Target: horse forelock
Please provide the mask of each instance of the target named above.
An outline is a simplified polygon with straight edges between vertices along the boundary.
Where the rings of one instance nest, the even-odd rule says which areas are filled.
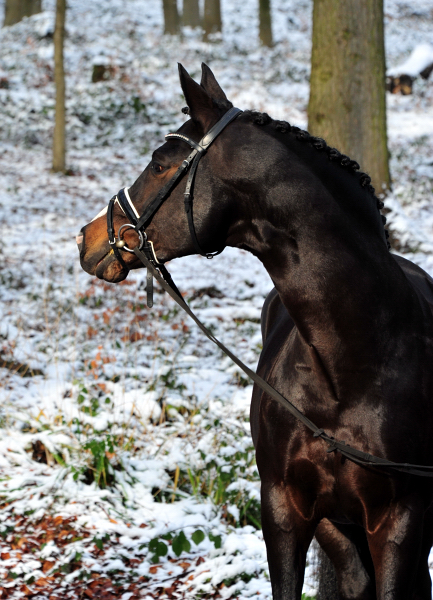
[[[296,140],[300,142],[307,142],[314,150],[324,152],[332,163],[339,166],[347,172],[351,172],[357,175],[356,182],[364,189],[368,192],[377,210],[378,218],[385,235],[387,242],[388,249],[390,249],[390,245],[388,241],[389,233],[385,228],[386,218],[380,211],[384,207],[384,203],[375,195],[375,190],[371,183],[371,178],[367,173],[360,171],[360,167],[358,163],[327,144],[325,140],[321,138],[313,136],[306,131],[292,125],[286,121],[274,120],[266,113],[251,110],[243,112],[245,117],[249,118],[252,123],[261,126],[269,125],[275,131],[279,133],[290,133],[294,135]]]

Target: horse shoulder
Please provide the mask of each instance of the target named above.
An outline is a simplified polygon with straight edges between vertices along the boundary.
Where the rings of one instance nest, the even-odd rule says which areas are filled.
[[[395,260],[402,270],[409,282],[418,294],[420,296],[425,300],[433,317],[433,278],[429,275],[420,267],[407,259],[397,255],[392,255],[393,259]]]
[[[262,308],[261,321],[263,348],[260,358],[257,371],[259,375],[265,379],[274,365],[279,353],[289,336],[295,325],[289,313],[283,304],[277,291],[274,287],[267,297]],[[250,424],[254,445],[256,445],[259,427],[259,412],[262,393],[261,389],[255,384],[253,391],[250,412]]]
[[[268,295],[263,306],[261,316],[261,326],[263,345],[263,349],[264,351],[266,345],[267,347],[269,338],[279,334],[286,338],[293,328],[294,327],[294,323],[289,313],[283,303],[276,288],[274,288]]]

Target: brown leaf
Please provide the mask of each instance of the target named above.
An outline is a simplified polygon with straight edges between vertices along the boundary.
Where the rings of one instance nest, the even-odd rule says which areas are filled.
[[[130,342],[135,342],[141,340],[145,337],[141,332],[135,331],[130,334],[129,339]]]
[[[42,571],[45,573],[51,569],[52,569],[55,564],[55,561],[51,561],[47,560],[43,563]]]
[[[128,566],[135,567],[133,566],[137,566],[142,563],[142,560],[140,559],[130,559],[126,562],[128,562]]]
[[[10,553],[8,552],[1,552],[0,556],[2,560],[6,560],[10,558]]]
[[[61,539],[66,536],[70,534],[70,531],[69,531],[65,529],[63,529],[58,535],[59,538]]]

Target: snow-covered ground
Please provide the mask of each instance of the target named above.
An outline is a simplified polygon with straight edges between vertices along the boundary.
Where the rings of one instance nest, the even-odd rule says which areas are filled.
[[[110,285],[88,276],[80,269],[74,237],[118,189],[133,182],[167,132],[184,122],[176,62],[180,62],[198,79],[201,61],[209,64],[235,106],[265,110],[272,116],[306,128],[312,2],[308,0],[272,0],[275,48],[259,47],[256,2],[222,1],[223,38],[204,44],[198,31],[184,30],[182,39],[162,37],[161,0],[106,0],[102,2],[68,1],[66,51],[69,176],[50,174],[54,106],[53,65],[53,0],[45,0],[43,13],[0,31],[0,375],[0,536],[2,597],[81,597],[194,598],[200,594],[224,598],[271,598],[264,543],[260,529],[259,483],[248,425],[250,382],[176,309],[170,299],[157,290],[154,309],[146,309],[143,274],[135,271],[121,285]],[[415,81],[413,96],[388,96],[388,129],[394,190],[386,202],[393,234],[404,254],[433,274],[433,81]],[[259,319],[262,302],[272,285],[261,264],[245,252],[229,249],[213,261],[195,257],[172,262],[168,269],[198,315],[254,369],[261,347]],[[402,64],[416,44],[433,42],[432,0],[418,0],[416,10],[405,1],[386,0],[387,66]],[[110,79],[96,84],[91,82],[93,64],[111,65]],[[304,594],[315,595],[314,556],[310,553]]]

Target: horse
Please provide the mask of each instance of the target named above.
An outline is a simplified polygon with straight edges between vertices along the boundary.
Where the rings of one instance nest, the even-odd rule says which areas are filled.
[[[330,436],[360,450],[393,462],[433,465],[433,281],[421,268],[389,252],[380,203],[368,178],[355,161],[303,130],[255,111],[234,109],[209,67],[203,65],[200,85],[179,65],[180,82],[190,118],[157,149],[135,183],[83,228],[77,238],[81,264],[86,272],[110,282],[122,282],[131,270],[143,266],[131,249],[143,243],[143,235],[152,242],[150,255],[161,270],[167,261],[196,253],[211,256],[230,246],[247,250],[259,258],[275,284],[262,310],[263,347],[257,372]],[[433,479],[353,462],[315,436],[258,385],[253,386],[250,421],[261,485],[262,523],[274,600],[301,599],[307,551],[315,535],[335,569],[340,600],[431,600],[428,557],[433,541]],[[132,211],[145,224],[145,231],[128,225]],[[179,171],[190,171],[186,190]]]

